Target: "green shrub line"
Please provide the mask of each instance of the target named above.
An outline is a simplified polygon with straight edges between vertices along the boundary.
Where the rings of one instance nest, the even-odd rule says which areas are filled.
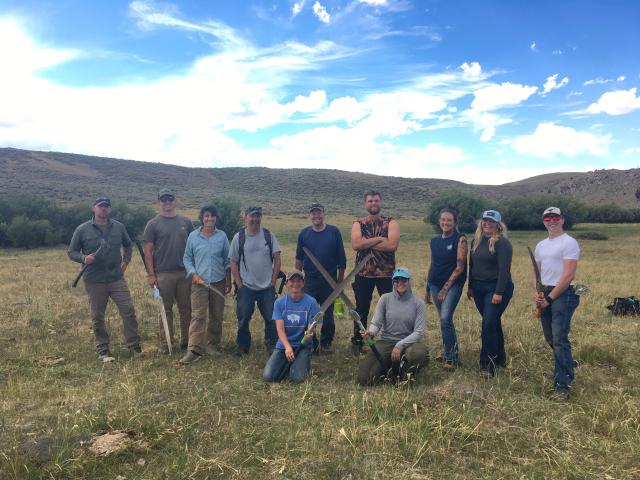
[[[77,226],[93,217],[90,204],[79,204],[63,206],[39,197],[26,195],[0,199],[0,246],[28,249],[69,243],[73,233]],[[111,218],[124,224],[132,239],[140,238],[148,221],[156,214],[149,206],[134,205],[123,202],[113,202]],[[215,204],[219,211],[218,227],[231,238],[242,226],[241,210],[239,201],[225,197],[205,202]]]
[[[542,219],[542,213],[548,206],[556,206],[561,209],[565,218],[564,230],[570,230],[576,223],[640,223],[640,209],[635,208],[625,209],[615,205],[587,205],[567,197],[555,196],[542,196],[527,198],[516,198],[494,202],[468,192],[456,191],[450,191],[437,195],[430,205],[424,221],[439,230],[438,220],[441,209],[448,206],[455,207],[459,212],[459,230],[468,234],[475,231],[477,221],[484,210],[491,209],[497,210],[501,213],[503,221],[510,230],[544,230]]]

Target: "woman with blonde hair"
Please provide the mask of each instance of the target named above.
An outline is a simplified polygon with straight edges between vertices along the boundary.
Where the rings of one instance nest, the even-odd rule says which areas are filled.
[[[510,272],[512,257],[512,245],[506,237],[506,227],[502,222],[500,213],[495,210],[486,210],[483,214],[471,243],[471,252],[469,260],[469,276],[468,297],[473,299],[478,310],[482,317],[480,364],[480,372],[483,377],[490,378],[494,376],[496,367],[506,367],[506,353],[504,347],[504,339],[501,321],[501,317],[508,305],[514,290]]]

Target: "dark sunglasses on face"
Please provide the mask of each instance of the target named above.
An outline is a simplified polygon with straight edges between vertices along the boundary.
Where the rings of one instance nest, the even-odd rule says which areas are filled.
[[[175,197],[171,196],[164,196],[159,200],[162,202],[170,202],[175,200]]]
[[[543,217],[543,221],[549,222],[550,221],[559,221],[561,217],[557,215],[547,215]]]

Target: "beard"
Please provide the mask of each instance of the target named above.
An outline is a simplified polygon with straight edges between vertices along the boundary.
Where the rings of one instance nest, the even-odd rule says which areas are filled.
[[[371,205],[373,206],[369,206],[367,210],[370,215],[375,215],[379,214],[381,209],[380,207],[376,205]]]

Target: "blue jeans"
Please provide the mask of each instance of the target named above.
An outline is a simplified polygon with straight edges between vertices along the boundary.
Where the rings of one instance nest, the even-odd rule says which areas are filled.
[[[321,305],[329,296],[334,291],[322,277],[307,276],[305,279],[305,292],[311,296]],[[334,309],[334,305],[332,304],[324,313],[320,336],[320,343],[322,347],[327,347],[331,345],[335,334]],[[334,280],[338,281],[334,276]]]
[[[503,294],[501,303],[495,305],[491,303],[492,298],[495,292],[496,282],[474,281],[471,286],[476,307],[482,316],[480,368],[494,373],[496,367],[506,367],[506,354],[504,346],[504,337],[501,322],[501,317],[508,305],[513,294],[514,286],[510,280],[506,286]]]
[[[563,390],[567,389],[574,379],[573,362],[571,344],[569,340],[570,324],[572,316],[579,303],[579,296],[575,294],[573,287],[569,287],[564,293],[554,300],[552,304],[541,312],[541,321],[544,335],[547,342],[553,349],[555,364],[554,384],[556,389]]]
[[[458,345],[455,327],[453,321],[453,315],[462,294],[462,285],[458,284],[452,285],[442,303],[436,300],[441,288],[433,284],[429,283],[428,285],[432,300],[437,309],[439,318],[443,343],[443,360],[458,364]]]
[[[288,376],[289,380],[293,383],[298,383],[303,382],[310,369],[312,352],[309,348],[303,347],[298,353],[296,357],[289,367]],[[267,382],[278,382],[283,369],[287,368],[288,361],[286,358],[284,350],[279,349],[275,349],[265,365],[263,372],[263,379]]]
[[[244,286],[237,291],[237,302],[236,311],[238,323],[236,343],[239,348],[246,352],[250,351],[251,337],[249,326],[254,311],[255,303],[257,303],[258,308],[264,320],[264,343],[269,348],[274,348],[277,338],[275,327],[275,323],[272,318],[275,299],[275,289],[271,287],[261,290],[253,290]]]

